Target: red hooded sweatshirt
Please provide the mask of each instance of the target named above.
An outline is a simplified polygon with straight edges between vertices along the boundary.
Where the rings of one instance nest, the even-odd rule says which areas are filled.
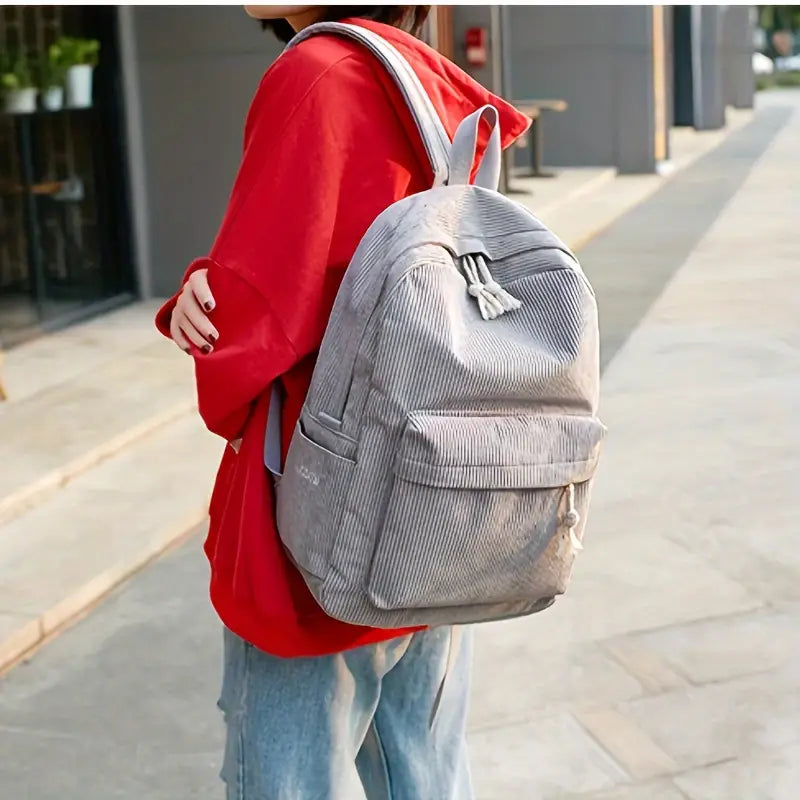
[[[352,626],[332,619],[321,610],[285,554],[276,531],[272,487],[262,458],[271,383],[280,380],[285,396],[281,425],[284,456],[307,392],[315,360],[340,281],[360,239],[377,216],[395,201],[431,187],[432,172],[414,122],[390,76],[362,45],[334,36],[316,36],[284,53],[264,75],[246,119],[243,157],[222,224],[209,256],[192,262],[186,274],[205,268],[216,305],[211,317],[221,337],[210,355],[193,351],[200,413],[209,429],[229,441],[243,439],[238,453],[228,446],[222,460],[211,501],[210,530],[204,547],[211,566],[210,598],[224,625],[260,649],[284,657],[330,654],[410,632]],[[489,102],[498,108],[505,147],[527,130],[529,120],[412,35],[378,23],[350,20],[380,33],[407,58],[430,96],[451,139],[459,122],[477,108]],[[158,329],[167,337],[175,297],[157,313]]]

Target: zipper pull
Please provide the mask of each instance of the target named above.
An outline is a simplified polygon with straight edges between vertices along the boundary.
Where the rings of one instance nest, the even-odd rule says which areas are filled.
[[[580,515],[575,506],[575,489],[574,484],[570,483],[567,487],[567,510],[563,520],[564,525],[568,526],[570,543],[572,547],[575,551],[581,551],[585,548],[575,532],[575,528],[579,523],[581,519]]]

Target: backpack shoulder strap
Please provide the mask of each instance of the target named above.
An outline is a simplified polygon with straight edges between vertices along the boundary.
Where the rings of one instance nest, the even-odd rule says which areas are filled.
[[[392,45],[380,36],[365,28],[347,23],[324,22],[314,24],[302,30],[288,45],[288,49],[313,36],[321,34],[339,35],[361,43],[382,63],[400,90],[410,110],[420,134],[434,174],[434,186],[446,185],[449,179],[449,163],[450,141],[439,116],[422,84],[409,63]]]

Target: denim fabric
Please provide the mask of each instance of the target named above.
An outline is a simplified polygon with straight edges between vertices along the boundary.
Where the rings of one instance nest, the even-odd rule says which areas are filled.
[[[220,704],[228,733],[221,776],[227,787],[227,800],[362,800],[366,795],[367,800],[469,800],[473,798],[465,740],[465,729],[472,648],[470,631],[439,628],[329,656],[286,660],[266,654],[226,629],[224,641],[224,675]]]

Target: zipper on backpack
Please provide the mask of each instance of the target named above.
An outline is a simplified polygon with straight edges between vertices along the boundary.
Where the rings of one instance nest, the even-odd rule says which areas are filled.
[[[575,487],[574,483],[570,483],[566,488],[567,496],[567,509],[563,519],[563,524],[568,527],[569,538],[570,544],[573,550],[578,552],[584,549],[582,543],[576,534],[575,530],[581,519],[580,515],[575,506]]]

